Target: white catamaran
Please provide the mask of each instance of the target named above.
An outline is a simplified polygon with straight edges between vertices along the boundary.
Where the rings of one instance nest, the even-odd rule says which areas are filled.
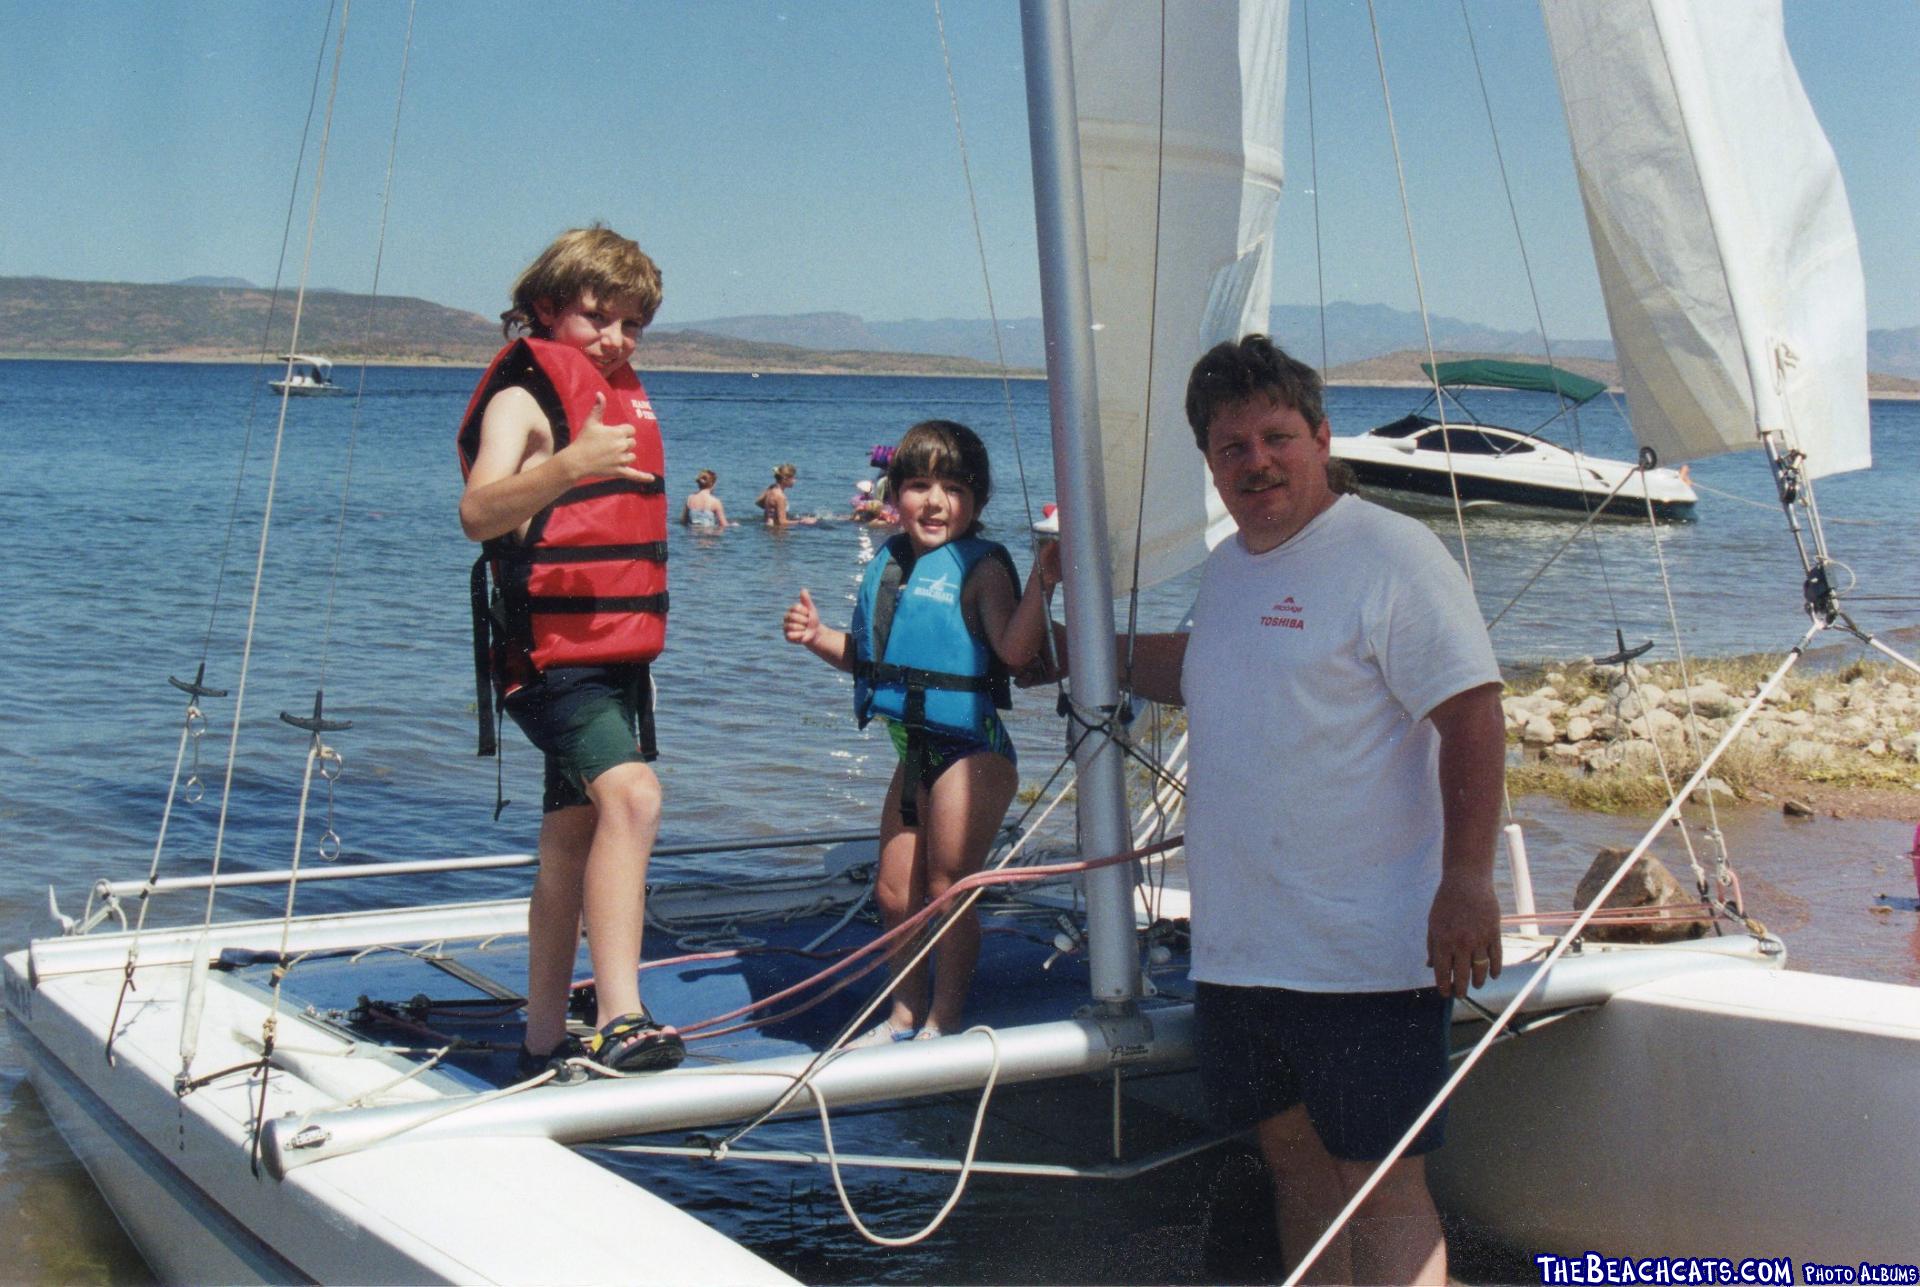
[[[769,838],[760,845],[831,845],[817,877],[652,891],[647,988],[657,1010],[688,1016],[689,1061],[669,1072],[562,1086],[512,1073],[527,909],[522,899],[331,914],[297,913],[295,891],[316,882],[527,866],[527,855],[303,868],[304,805],[289,870],[218,872],[161,877],[166,819],[148,879],[96,884],[83,915],[5,959],[5,1003],[48,1109],[157,1273],[172,1281],[545,1281],[618,1272],[660,1282],[785,1282],[782,1270],[603,1162],[612,1155],[680,1153],[749,1167],[804,1163],[958,1169],[1037,1174],[1120,1181],[1214,1142],[1198,1122],[1164,1151],[1102,1162],[1014,1161],[968,1145],[963,1156],[839,1157],[824,1133],[817,1147],[765,1148],[749,1129],[772,1116],[820,1119],[855,1105],[889,1105],[909,1117],[934,1098],[1046,1083],[1101,1107],[1116,1143],[1135,1112],[1194,1109],[1180,900],[1142,873],[1172,847],[1167,814],[1128,818],[1112,639],[1114,586],[1154,584],[1189,568],[1230,531],[1180,411],[1186,368],[1210,343],[1267,325],[1288,26],[1285,0],[1152,7],[1026,0],[1023,10],[1056,471],[1066,557],[1073,710],[1097,731],[1076,749],[1079,863],[1033,866],[1016,843],[978,883],[994,893],[975,1031],[939,1040],[837,1052],[879,1004],[872,986],[839,991],[885,949],[860,915],[870,877],[871,837]],[[1909,1259],[1920,1174],[1920,990],[1784,971],[1781,943],[1745,920],[1722,865],[1703,883],[1700,913],[1722,933],[1671,946],[1587,942],[1592,907],[1554,936],[1531,904],[1517,908],[1504,976],[1457,1013],[1460,1058],[1448,1145],[1434,1165],[1440,1201],[1526,1251],[1718,1255],[1759,1243],[1814,1260]],[[1667,462],[1762,444],[1805,552],[1811,636],[1852,626],[1828,581],[1811,480],[1868,463],[1860,274],[1839,177],[1785,53],[1777,6],[1702,0],[1548,0],[1548,19],[1635,430]],[[215,920],[214,895],[242,884],[286,887],[283,917]],[[332,773],[337,723],[315,702],[305,785]],[[183,689],[182,754],[222,692],[203,673]],[[185,894],[207,910],[164,929],[147,924],[148,908]],[[721,853],[744,846],[719,840],[656,852]],[[1680,810],[1675,803],[1633,851],[1638,857]],[[239,727],[245,660],[230,687]]]

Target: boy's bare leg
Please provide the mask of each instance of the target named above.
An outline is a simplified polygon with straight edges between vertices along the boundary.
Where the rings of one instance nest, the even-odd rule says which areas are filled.
[[[1018,770],[1005,756],[978,752],[947,767],[923,798],[925,895],[929,901],[943,896],[955,882],[980,870],[1017,787]],[[981,934],[978,915],[970,909],[944,934],[936,948],[932,1004],[926,1024],[945,1033],[959,1031],[980,948]]]
[[[657,777],[646,763],[632,762],[614,766],[586,785],[598,815],[584,869],[582,903],[597,996],[596,1027],[641,1009],[638,978],[644,922],[645,879],[660,816],[661,792]]]
[[[541,827],[538,866],[529,908],[529,957],[525,1048],[540,1055],[551,1051],[565,1036],[566,1007],[579,942],[583,879],[594,830],[595,810],[588,804],[544,814]]]
[[[920,853],[923,832],[918,828],[906,828],[901,820],[900,801],[904,785],[904,765],[897,764],[883,808],[875,897],[884,930],[894,929],[922,906],[925,900],[925,866]],[[887,1021],[898,1030],[918,1028],[927,1012],[926,970],[924,966],[903,977],[896,977],[892,991],[893,1002]],[[889,961],[889,972],[895,971],[900,958],[897,953]]]

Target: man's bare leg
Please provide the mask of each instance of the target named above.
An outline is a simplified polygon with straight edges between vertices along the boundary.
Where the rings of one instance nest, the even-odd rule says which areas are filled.
[[[1400,1158],[1353,1216],[1349,1226],[1353,1277],[1355,1283],[1442,1284],[1446,1282],[1446,1241],[1425,1176],[1424,1157],[1417,1156]],[[1374,1171],[1376,1163],[1339,1161],[1343,1195],[1350,1198]]]
[[[1298,1104],[1258,1124],[1256,1137],[1273,1185],[1283,1267],[1291,1274],[1342,1208],[1350,1191],[1344,1187],[1341,1164],[1329,1154],[1313,1127],[1303,1104]],[[1302,1279],[1308,1283],[1356,1283],[1349,1230],[1340,1231]]]

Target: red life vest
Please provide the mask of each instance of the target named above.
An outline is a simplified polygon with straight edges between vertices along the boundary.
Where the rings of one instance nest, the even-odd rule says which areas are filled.
[[[574,486],[533,517],[524,536],[513,532],[486,542],[473,572],[476,590],[476,662],[489,669],[496,692],[503,696],[549,667],[651,662],[663,649],[667,614],[667,518],[663,451],[658,422],[643,387],[629,367],[604,378],[581,351],[550,341],[525,337],[507,346],[493,360],[473,395],[459,428],[458,447],[463,477],[469,474],[479,451],[482,416],[489,401],[499,390],[517,384],[533,395],[551,425],[556,453],[568,445],[576,428],[585,425],[597,395],[604,397],[602,422],[635,427],[635,467],[654,476],[647,484],[617,477],[592,477]],[[487,613],[483,583],[490,564],[500,603]]]

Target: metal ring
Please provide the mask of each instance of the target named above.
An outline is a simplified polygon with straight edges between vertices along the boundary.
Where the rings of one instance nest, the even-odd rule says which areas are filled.
[[[206,718],[197,706],[190,706],[186,714],[186,723],[189,734],[195,738],[200,737],[205,731],[207,724]]]
[[[344,768],[344,762],[339,753],[329,746],[322,745],[318,752],[319,766],[318,773],[324,780],[330,782],[337,780]]]
[[[323,834],[316,845],[316,856],[322,860],[330,862],[337,860],[341,856],[342,844],[340,836],[329,827]]]
[[[181,799],[188,804],[197,804],[205,797],[204,785],[197,774],[188,779],[181,788]]]

